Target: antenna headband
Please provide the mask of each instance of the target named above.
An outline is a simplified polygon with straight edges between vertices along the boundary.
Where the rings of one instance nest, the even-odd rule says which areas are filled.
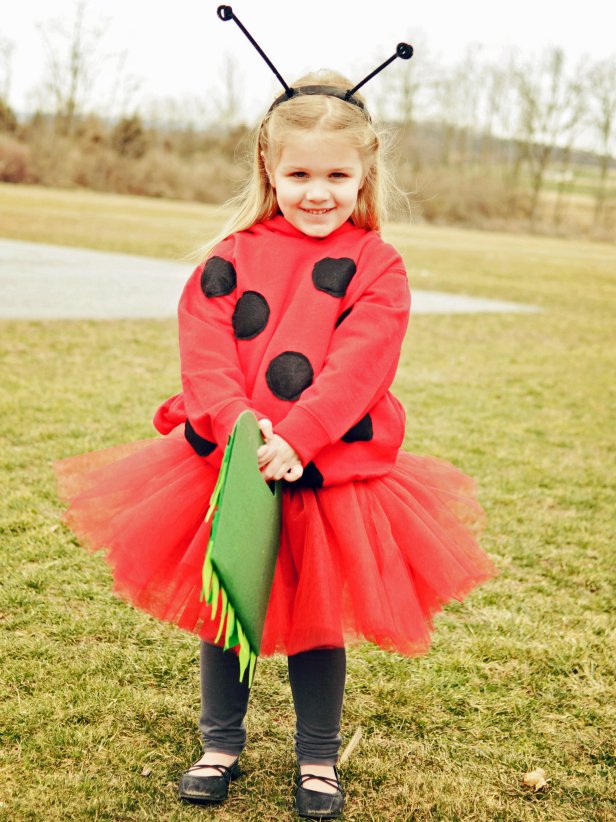
[[[308,94],[333,96],[358,107],[362,110],[368,119],[370,118],[364,105],[358,98],[354,97],[355,92],[398,57],[407,60],[413,56],[414,49],[410,44],[399,43],[394,54],[351,89],[346,90],[333,86],[310,85],[294,88],[290,87],[264,52],[234,13],[231,6],[222,5],[217,8],[217,16],[224,21],[233,20],[249,40],[281,83],[285,90],[283,94],[276,99],[270,108],[268,113],[282,103],[298,95],[304,95]]]

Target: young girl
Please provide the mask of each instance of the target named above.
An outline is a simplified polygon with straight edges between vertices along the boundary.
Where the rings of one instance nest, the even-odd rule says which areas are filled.
[[[238,655],[215,644],[209,606],[200,600],[201,572],[210,526],[203,521],[227,439],[239,414],[249,408],[257,415],[265,441],[256,455],[264,479],[284,480],[282,534],[261,653],[285,652],[297,719],[295,746],[300,772],[295,805],[302,816],[332,819],[341,813],[344,800],[336,768],[345,677],[345,641],[359,637],[409,656],[428,650],[432,615],[450,598],[459,598],[495,571],[470,531],[482,512],[472,497],[473,481],[445,462],[400,451],[405,431],[405,410],[390,391],[407,327],[410,301],[407,277],[401,256],[380,238],[383,181],[379,137],[358,94],[349,102],[339,93],[351,85],[341,76],[302,77],[298,85],[319,84],[317,89],[277,101],[258,127],[252,177],[233,221],[186,284],[178,309],[182,391],[161,405],[153,422],[164,438],[134,445],[135,452],[87,476],[87,488],[76,495],[83,457],[64,461],[58,468],[65,482],[72,480],[72,502],[66,520],[91,547],[104,547],[114,571],[117,591],[145,610],[200,635],[203,757],[180,779],[180,798],[198,803],[224,800],[231,780],[239,774],[238,758],[244,747],[248,686],[239,680]]]

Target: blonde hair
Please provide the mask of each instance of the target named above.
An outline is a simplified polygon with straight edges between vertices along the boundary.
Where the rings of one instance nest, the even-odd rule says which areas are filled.
[[[276,215],[279,210],[275,192],[270,183],[265,165],[274,166],[289,135],[295,132],[316,130],[343,135],[358,150],[365,172],[364,182],[359,192],[355,208],[350,219],[357,227],[379,231],[386,212],[386,197],[390,190],[396,188],[393,180],[383,168],[382,145],[383,135],[378,132],[362,109],[336,97],[324,95],[298,95],[268,111],[260,123],[253,137],[251,173],[242,191],[226,204],[234,208],[234,213],[217,236],[198,251],[204,258],[218,242],[235,232],[243,230]],[[308,74],[296,80],[293,86],[316,84],[347,90],[353,84],[340,74],[328,70]],[[364,102],[360,94],[354,94],[360,101]]]

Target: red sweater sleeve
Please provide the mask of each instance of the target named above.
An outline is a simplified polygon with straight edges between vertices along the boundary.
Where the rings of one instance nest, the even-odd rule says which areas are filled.
[[[229,238],[219,245],[206,264],[198,267],[187,283],[180,299],[178,309],[179,342],[183,393],[187,416],[196,432],[207,440],[212,438],[223,449],[239,413],[247,409],[254,410],[246,394],[244,377],[240,367],[232,325],[232,316],[236,300],[235,270],[232,261],[233,240]],[[211,277],[207,268],[213,259],[215,263],[210,267]]]
[[[395,267],[389,269],[376,279],[355,302],[350,313],[333,333],[331,345],[322,369],[282,421],[275,426],[275,432],[291,444],[305,466],[324,447],[338,440],[367,413],[374,404],[390,387],[395,376],[402,344],[408,325],[410,306],[410,294],[407,275],[403,268]]]

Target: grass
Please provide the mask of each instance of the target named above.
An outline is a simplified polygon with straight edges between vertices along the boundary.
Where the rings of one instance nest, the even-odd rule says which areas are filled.
[[[409,412],[405,448],[450,459],[476,477],[489,522],[483,543],[500,567],[501,575],[438,617],[433,650],[421,659],[406,659],[364,645],[351,649],[343,723],[346,741],[360,725],[364,738],[342,773],[348,792],[347,820],[476,822],[595,821],[616,820],[616,751],[614,579],[616,452],[615,342],[616,252],[606,245],[435,228],[390,226],[386,235],[404,251],[412,285],[536,303],[541,314],[414,316],[394,387]],[[153,408],[179,386],[174,321],[2,322],[1,464],[0,693],[0,820],[292,820],[293,714],[284,658],[263,659],[251,699],[244,778],[234,785],[229,803],[214,811],[181,806],[175,796],[177,777],[199,750],[197,640],[134,610],[114,598],[105,562],[80,550],[60,524],[51,463],[56,458],[150,435]],[[208,207],[81,193],[0,187],[0,224],[4,234],[166,256],[184,256],[220,218]],[[536,794],[520,785],[524,772],[537,767],[546,769],[549,788]]]

